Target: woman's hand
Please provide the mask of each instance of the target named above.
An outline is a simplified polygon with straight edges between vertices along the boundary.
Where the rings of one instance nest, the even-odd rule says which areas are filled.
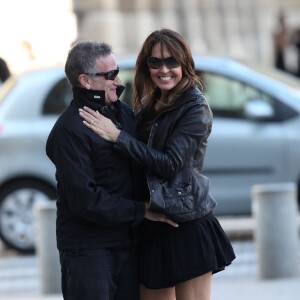
[[[97,111],[95,111],[87,107],[82,108],[84,109],[79,108],[79,114],[84,120],[83,122],[85,126],[86,126],[92,130],[101,137],[106,140],[112,142],[116,142],[117,139],[120,133],[120,130],[115,126],[111,120],[102,115]]]

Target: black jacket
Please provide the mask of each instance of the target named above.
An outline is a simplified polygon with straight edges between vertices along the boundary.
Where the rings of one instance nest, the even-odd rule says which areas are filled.
[[[132,110],[125,104],[118,101],[112,110],[104,104],[104,91],[90,91],[79,88],[73,88],[73,100],[56,122],[48,138],[46,152],[48,156],[56,166],[57,192],[57,245],[59,249],[91,249],[116,246],[122,246],[131,244],[135,237],[135,230],[132,228],[143,220],[145,211],[144,204],[136,199],[135,176],[138,176],[137,171],[132,170],[136,168],[130,160],[124,160],[124,156],[114,149],[112,144],[101,138],[84,125],[78,109],[86,106],[104,113],[131,135],[136,136],[136,129]]]
[[[123,130],[121,132],[115,146],[118,150],[134,159],[138,163],[146,168],[147,179],[152,201],[151,207],[155,210],[155,203],[165,203],[164,199],[168,199],[170,206],[161,211],[166,213],[171,217],[175,214],[174,220],[183,222],[199,218],[205,215],[215,207],[216,203],[214,199],[209,195],[209,180],[203,174],[203,165],[207,144],[207,140],[210,134],[212,126],[212,113],[207,102],[201,93],[199,89],[191,88],[178,98],[177,104],[163,112],[154,120],[148,143],[148,147],[143,143],[138,141]],[[185,213],[184,206],[189,206],[193,209]],[[143,110],[137,118],[143,120]],[[175,211],[174,201],[180,202]]]

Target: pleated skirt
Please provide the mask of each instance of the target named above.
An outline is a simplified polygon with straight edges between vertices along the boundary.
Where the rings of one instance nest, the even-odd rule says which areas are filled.
[[[142,236],[139,251],[139,273],[140,283],[144,285],[148,288],[154,289],[171,287],[209,272],[215,273],[224,270],[235,258],[235,254],[231,244],[228,238],[214,214],[212,212],[199,219],[184,223],[180,223],[178,228],[173,227],[165,223],[149,221],[145,220],[142,226]]]

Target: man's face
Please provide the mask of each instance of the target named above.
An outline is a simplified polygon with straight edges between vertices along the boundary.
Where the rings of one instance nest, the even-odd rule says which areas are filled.
[[[121,85],[121,81],[119,77],[117,75],[114,80],[111,80],[107,79],[103,76],[92,76],[88,75],[89,77],[89,85],[85,87],[92,90],[101,90],[105,91],[105,101],[107,104],[112,103],[118,100],[118,97],[116,93],[116,90],[119,85]],[[116,61],[116,60],[113,54],[110,54],[110,55],[103,57],[98,58],[96,61],[95,73],[105,73],[112,70],[116,70],[118,67]]]

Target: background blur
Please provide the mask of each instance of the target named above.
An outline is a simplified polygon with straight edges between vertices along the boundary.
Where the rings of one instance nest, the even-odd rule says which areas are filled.
[[[69,46],[77,39],[95,39],[110,43],[118,55],[130,53],[137,53],[145,37],[153,30],[166,27],[179,31],[188,41],[194,54],[221,54],[253,61],[268,65],[274,65],[274,34],[278,29],[278,16],[280,12],[284,13],[288,33],[293,33],[300,25],[300,0],[294,0],[148,0],[4,0],[0,0],[0,33],[1,39],[0,56],[6,60],[12,72],[18,72],[34,66],[59,64],[64,63]],[[287,70],[295,72],[297,57],[297,50],[292,43],[285,46]]]

